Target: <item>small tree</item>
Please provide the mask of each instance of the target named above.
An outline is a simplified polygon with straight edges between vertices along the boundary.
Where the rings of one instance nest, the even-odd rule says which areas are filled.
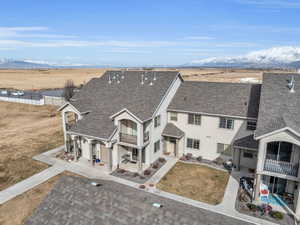
[[[67,80],[64,86],[63,96],[67,102],[68,101],[72,98],[72,97],[74,94],[74,90],[76,87],[74,84],[73,80]]]

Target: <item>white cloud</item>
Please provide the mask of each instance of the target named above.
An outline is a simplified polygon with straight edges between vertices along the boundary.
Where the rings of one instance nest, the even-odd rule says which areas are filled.
[[[243,4],[254,5],[265,8],[300,8],[300,2],[297,0],[235,0],[239,3]]]
[[[53,48],[58,47],[94,47],[98,46],[119,47],[135,48],[144,47],[164,47],[178,45],[178,43],[176,42],[162,41],[117,41],[113,40],[107,41],[83,41],[77,40],[79,41],[67,40],[48,41],[38,42],[29,41],[11,40],[0,40],[0,47],[4,46],[5,47],[49,47]]]
[[[184,39],[189,40],[211,40],[216,39],[214,37],[204,36],[186,36],[188,37],[184,37]]]
[[[42,33],[40,33],[49,30],[47,27],[0,27],[0,38],[17,38],[21,37],[26,38],[64,38],[76,38],[76,36],[72,35],[49,34]]]

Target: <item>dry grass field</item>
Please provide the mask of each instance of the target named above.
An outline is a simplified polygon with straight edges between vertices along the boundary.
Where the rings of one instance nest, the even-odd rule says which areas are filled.
[[[0,88],[11,88],[27,90],[33,89],[62,88],[67,80],[72,79],[76,85],[82,84],[87,82],[94,77],[100,77],[107,69],[94,69],[46,69],[24,70],[20,70],[4,69],[0,70]],[[158,68],[154,70],[179,70],[185,80],[205,81],[232,82],[240,82],[240,78],[254,78],[261,81],[261,76],[264,71],[258,70],[234,69],[224,69],[190,68],[180,68],[176,69],[162,68]]]
[[[91,78],[101,76],[106,69],[45,69],[23,70],[1,69],[0,72],[0,88],[11,88],[27,90],[35,89],[60,88],[64,86],[66,80],[72,79],[76,85],[84,83],[90,80]]]
[[[219,170],[211,168],[206,166],[190,164],[186,163],[178,162],[162,179],[157,185],[157,188],[161,189],[161,190],[199,201],[215,205],[221,203],[222,201],[229,177],[229,173]]]
[[[60,115],[57,111],[57,107],[49,106],[36,106],[16,103],[0,102],[0,131],[1,135],[0,144],[0,191],[48,167],[47,165],[33,160],[32,157],[44,151],[58,146],[63,144],[63,135]]]
[[[33,212],[39,205],[56,183],[61,176],[66,175],[79,176],[69,172],[64,172],[56,176],[26,192],[12,199],[0,206],[0,225],[22,225],[26,220]]]

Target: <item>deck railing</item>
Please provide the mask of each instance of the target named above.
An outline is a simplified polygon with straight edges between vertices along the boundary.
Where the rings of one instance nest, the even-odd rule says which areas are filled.
[[[138,136],[134,135],[123,133],[120,132],[119,134],[120,142],[128,143],[136,145],[137,143],[137,137]]]
[[[297,177],[298,175],[299,164],[295,164],[287,162],[279,161],[270,159],[266,159],[265,162],[264,166],[264,170],[271,172],[278,173],[286,175],[293,176]]]

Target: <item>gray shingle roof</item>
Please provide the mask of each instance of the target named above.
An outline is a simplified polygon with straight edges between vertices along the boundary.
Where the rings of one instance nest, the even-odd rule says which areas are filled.
[[[150,225],[156,224],[163,225],[177,225],[181,224],[190,225],[229,225],[251,225],[250,223],[233,218],[225,215],[199,208],[147,192],[108,180],[95,180],[102,185],[97,187],[91,185],[91,180],[84,178],[62,176],[51,191],[24,224],[27,225],[55,225],[59,224],[64,225],[68,224],[77,225]],[[160,208],[154,207],[152,203],[158,203],[163,206]]]
[[[70,132],[74,132],[105,139],[108,139],[114,131],[115,127],[111,118],[109,117],[125,108],[127,109],[142,121],[150,119],[170,86],[179,73],[175,71],[155,71],[156,80],[152,86],[149,85],[150,81],[154,78],[153,72],[137,71],[123,71],[124,79],[122,79],[122,71],[107,71],[102,77],[93,79],[86,84],[73,98],[70,103],[81,112],[90,112],[72,128]],[[146,73],[148,79],[142,86],[141,81],[141,73]],[[112,78],[119,74],[120,80],[119,84]],[[110,76],[112,80],[112,84],[108,83]]]
[[[271,132],[287,127],[289,127],[296,131],[300,133],[300,74],[281,74],[267,73],[263,75],[263,81],[261,95],[261,101],[259,110],[259,114],[256,133],[255,131],[255,136],[258,137]],[[293,75],[295,79],[295,92],[291,93],[287,85]]]
[[[167,123],[167,124],[164,129],[162,133],[163,136],[167,136],[171,137],[180,138],[184,135],[184,132],[175,125],[172,123]]]
[[[234,139],[233,144],[233,146],[237,146],[243,148],[254,149],[258,149],[258,141],[254,139],[254,131],[248,130],[246,129],[247,125],[247,121],[244,121],[244,122],[240,128]]]
[[[233,116],[240,117],[257,118],[258,113],[260,90],[261,84],[226,83],[210,82],[203,82],[185,81],[180,87],[168,108],[168,110],[197,112],[202,113]]]

